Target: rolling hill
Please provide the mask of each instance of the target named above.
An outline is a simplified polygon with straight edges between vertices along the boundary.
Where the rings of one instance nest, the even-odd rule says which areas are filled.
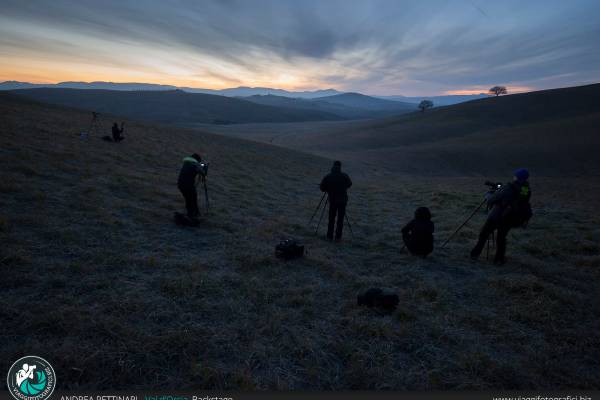
[[[340,158],[349,161],[367,163],[370,167],[390,172],[429,175],[499,174],[519,165],[530,166],[537,174],[558,175],[568,174],[582,176],[600,174],[600,159],[596,156],[600,150],[600,136],[597,131],[600,124],[600,84],[550,90],[483,99],[394,117],[375,120],[321,124],[312,124],[316,129],[310,129],[307,125],[287,124],[280,126],[255,124],[246,129],[210,128],[215,132],[252,138],[324,156]]]
[[[323,97],[316,99],[306,99],[269,95],[256,95],[242,98],[255,103],[272,106],[299,109],[314,110],[336,115],[343,119],[364,119],[375,118],[387,115],[398,115],[417,110],[415,106],[404,103],[385,101],[371,97],[357,94],[348,94]]]
[[[481,92],[480,94],[466,95],[449,95],[427,96],[403,96],[399,95],[393,96],[375,96],[382,99],[397,101],[402,101],[400,102],[419,104],[422,100],[426,99],[430,100],[434,103],[434,107],[444,106],[456,104],[469,101],[487,98],[490,96]]]
[[[374,112],[398,114],[416,111],[418,109],[414,104],[397,101],[392,101],[364,95],[359,93],[344,93],[335,95],[322,97],[314,99],[316,102],[339,105],[360,109],[370,110]]]
[[[344,242],[337,244],[322,240],[307,223],[319,199],[318,183],[332,161],[274,146],[164,125],[127,120],[126,139],[118,144],[103,142],[98,134],[84,139],[77,134],[89,124],[89,111],[39,103],[10,93],[0,93],[0,287],[0,370],[6,371],[21,354],[42,354],[60,374],[57,390],[298,390],[387,390],[550,389],[597,388],[599,348],[598,262],[600,258],[600,221],[596,211],[600,189],[597,179],[571,178],[534,179],[535,215],[528,229],[511,233],[508,265],[501,267],[469,260],[467,255],[485,215],[477,215],[447,247],[422,260],[401,252],[400,229],[419,205],[433,209],[437,247],[481,200],[481,178],[376,176],[371,170],[353,177],[348,213],[355,237],[346,230]],[[196,230],[174,226],[171,214],[184,206],[175,184],[182,157],[197,150],[211,163],[208,179],[211,207]],[[401,302],[395,311],[387,315],[356,305],[356,294],[371,287],[384,287],[397,293]],[[285,263],[273,257],[274,245],[284,237],[294,237],[307,246],[306,257]]]
[[[336,120],[343,119],[336,115],[316,110],[307,110],[287,108],[279,108],[257,104],[239,99],[216,95],[196,93],[188,93],[180,90],[168,91],[125,91],[103,90],[55,89],[39,88],[33,89],[14,90],[13,93],[28,97],[42,102],[96,111],[101,113],[160,122],[181,124],[208,123],[224,124],[256,122],[282,122],[305,121]]]
[[[334,89],[325,89],[310,91],[290,91],[281,89],[261,87],[247,87],[241,86],[241,87],[221,89],[219,90],[212,90],[212,93],[228,96],[239,96],[268,95],[296,98],[310,99],[325,96],[339,94],[340,92]],[[186,88],[185,90],[196,91],[207,89],[202,89]]]

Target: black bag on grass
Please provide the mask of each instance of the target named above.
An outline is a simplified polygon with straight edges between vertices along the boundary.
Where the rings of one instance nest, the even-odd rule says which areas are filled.
[[[299,244],[293,239],[286,239],[281,241],[277,246],[276,244],[275,252],[276,256],[285,260],[288,260],[302,257],[304,254],[304,245]]]
[[[385,291],[379,288],[371,288],[362,294],[357,296],[357,302],[358,306],[365,306],[373,308],[373,307],[382,309],[390,311],[395,309],[399,303],[399,299],[398,295]]]

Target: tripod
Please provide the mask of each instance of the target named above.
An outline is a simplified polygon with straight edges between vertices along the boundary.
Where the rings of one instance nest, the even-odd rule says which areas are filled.
[[[99,119],[99,113],[95,112],[92,112],[92,119],[90,123],[88,131],[88,135],[92,136],[90,135],[97,133],[101,129]]]
[[[308,224],[310,226],[311,223],[319,209],[320,209],[324,199],[327,194],[325,193],[324,192],[317,207],[311,217]],[[322,216],[321,217],[322,219]]]
[[[480,208],[487,202],[487,199],[484,199],[477,207],[461,225],[454,231],[446,241],[442,244],[441,248],[444,248],[447,243],[468,223],[473,217]]]
[[[206,175],[201,175],[201,177],[199,180],[199,184],[201,181],[204,190],[205,198],[205,204],[207,215],[209,211],[209,203],[208,190],[206,180]]]
[[[486,256],[486,260],[490,259],[489,258],[490,248],[490,243],[492,248],[492,249],[496,247],[495,232],[493,230],[490,236],[488,236],[487,243]]]
[[[349,213],[345,212],[345,218],[349,228],[352,238],[354,239],[354,235],[353,233],[352,226],[349,219],[348,214]]]
[[[492,249],[496,248],[496,241],[495,230],[492,230],[491,234],[489,235],[487,239],[486,250],[486,261],[489,260],[490,246]],[[489,211],[490,210],[490,206],[488,204],[487,210]]]
[[[319,220],[317,226],[315,230],[315,235],[317,235],[320,224],[323,218],[323,216],[327,207],[328,201],[329,201],[329,197],[327,196],[326,200],[323,206]],[[325,195],[326,194],[322,195],[325,196]]]
[[[322,196],[320,201],[309,221],[309,227],[317,213],[321,207],[322,203],[323,205],[317,226],[315,230],[315,235],[317,234],[326,209],[329,201],[329,197],[326,192]],[[354,238],[354,236],[351,223],[350,222],[347,212],[345,212],[345,219],[348,225],[352,238]],[[323,204],[323,200],[325,200],[325,203]],[[327,199],[326,197],[327,194]]]

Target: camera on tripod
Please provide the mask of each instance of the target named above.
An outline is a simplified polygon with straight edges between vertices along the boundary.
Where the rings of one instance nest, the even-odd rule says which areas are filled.
[[[199,162],[199,171],[203,176],[207,176],[209,164],[208,162]]]
[[[489,192],[494,192],[498,190],[502,187],[503,184],[501,182],[497,182],[485,181],[485,183],[484,184],[490,188]]]

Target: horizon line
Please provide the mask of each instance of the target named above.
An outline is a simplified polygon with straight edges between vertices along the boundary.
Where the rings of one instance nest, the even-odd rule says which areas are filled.
[[[74,83],[85,84],[93,84],[98,83],[122,85],[151,85],[172,87],[176,89],[188,89],[214,91],[216,92],[234,89],[262,89],[279,90],[291,93],[320,92],[321,91],[336,91],[340,94],[351,93],[356,93],[374,97],[397,97],[397,96],[410,98],[419,97],[462,96],[469,95],[483,95],[488,94],[488,90],[478,89],[449,90],[439,94],[417,95],[410,95],[394,94],[390,95],[368,94],[353,90],[344,91],[331,87],[323,89],[319,88],[313,89],[285,89],[276,87],[264,86],[247,86],[243,85],[239,86],[216,89],[203,87],[180,86],[164,83],[125,81],[127,82],[95,80],[90,81],[74,80],[47,82],[40,82],[22,81],[14,79],[0,81],[0,84],[11,83],[16,83],[38,85],[54,85]],[[511,90],[510,93],[521,93],[546,89],[540,89],[525,87],[529,90]],[[513,86],[513,88],[520,89],[524,87]],[[509,84],[506,88],[510,88]]]
[[[55,85],[72,83],[87,84],[92,84],[139,85],[145,85],[166,86],[181,90],[187,89],[213,91],[217,92],[234,89],[263,89],[284,91],[290,93],[311,93],[325,91],[335,91],[339,94],[356,93],[373,97],[393,97],[420,98],[452,96],[467,96],[490,95],[488,89],[484,89],[485,85],[478,85],[470,89],[466,89],[448,90],[439,94],[417,95],[404,95],[400,94],[386,95],[364,93],[353,90],[348,91],[344,91],[331,87],[323,89],[285,89],[276,87],[258,86],[240,86],[215,89],[202,87],[180,86],[164,83],[142,82],[130,81],[126,82],[106,81],[98,80],[88,81],[74,80],[50,82],[38,82],[20,81],[13,78],[8,80],[0,81],[0,84],[11,83],[16,83],[38,85]],[[527,93],[540,91],[599,84],[600,82],[595,82],[591,83],[577,83],[566,86],[559,86],[551,88],[536,88],[528,86],[510,85],[501,85],[506,87],[509,95],[512,94]]]

